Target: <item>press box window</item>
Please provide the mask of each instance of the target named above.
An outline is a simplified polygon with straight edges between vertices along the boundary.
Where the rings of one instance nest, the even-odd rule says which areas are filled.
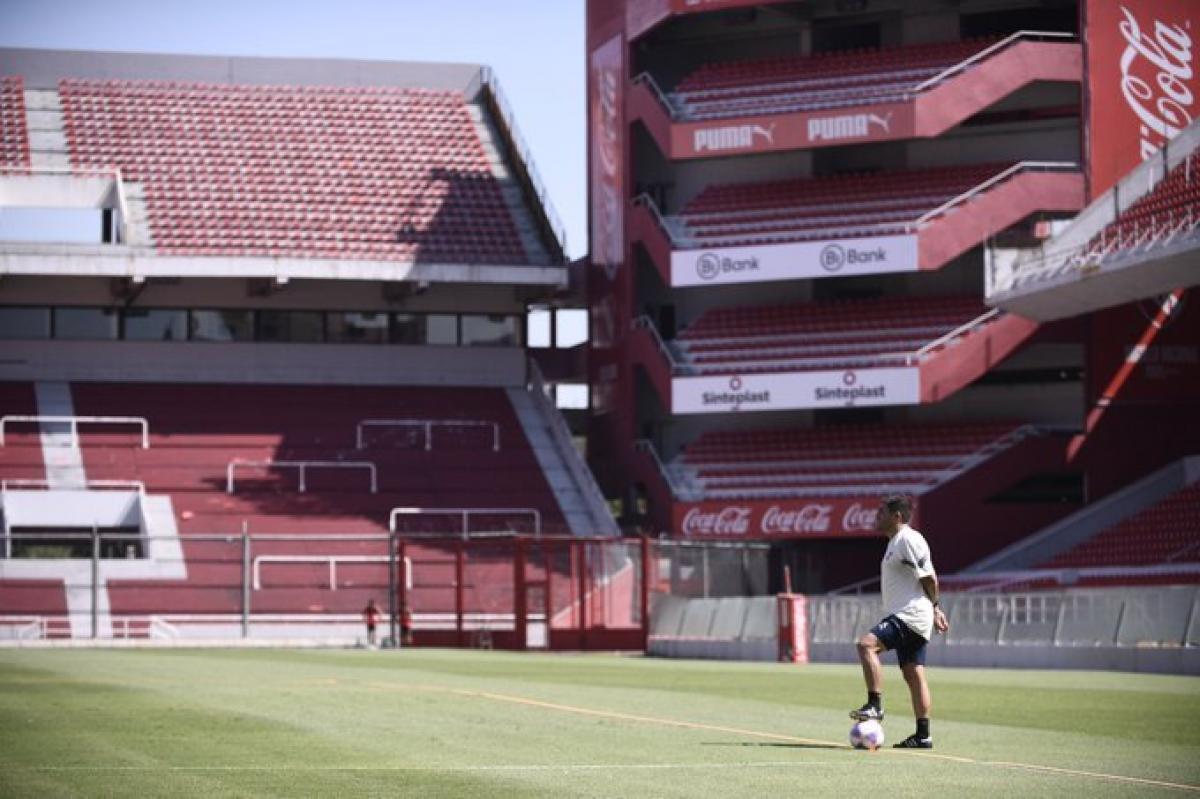
[[[260,311],[259,316],[258,338],[262,341],[277,342],[321,342],[323,338],[324,315],[319,312],[297,311]]]
[[[7,307],[0,309],[0,339],[46,339],[50,337],[50,308],[29,308]]]
[[[499,315],[462,315],[462,343],[467,346],[518,346],[520,335],[518,317]]]
[[[412,314],[393,314],[392,342],[397,344],[418,345],[454,345],[458,343],[457,327],[458,319],[455,315],[441,314],[418,315]]]
[[[362,343],[373,344],[386,343],[388,339],[388,316],[383,313],[361,313],[347,312],[345,313],[330,313],[327,317],[327,340],[331,342],[348,343]]]
[[[155,340],[178,341],[187,339],[187,312],[183,310],[152,310],[130,309],[124,313],[124,338],[131,340]]]
[[[113,309],[89,308],[56,308],[54,312],[54,337],[58,339],[85,340],[115,340],[118,336],[118,313]]]
[[[236,311],[198,310],[191,312],[190,323],[192,340],[203,341],[254,341],[254,319],[252,311]]]

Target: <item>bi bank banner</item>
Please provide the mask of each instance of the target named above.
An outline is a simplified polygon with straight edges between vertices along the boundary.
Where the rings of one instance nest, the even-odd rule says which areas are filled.
[[[733,539],[754,540],[790,538],[844,537],[862,537],[875,536],[874,521],[879,498],[865,497],[806,498],[748,501],[710,501],[691,503],[675,503],[673,507],[674,531],[679,537],[691,539]]]
[[[672,378],[672,412],[676,414],[712,413],[916,404],[920,402],[920,369],[915,367],[904,367],[768,373],[682,377]]]
[[[916,235],[896,235],[882,237],[841,239],[764,245],[686,250],[673,250],[671,256],[671,283],[674,287],[730,284],[827,277],[841,277],[883,273],[918,271],[918,244]]]

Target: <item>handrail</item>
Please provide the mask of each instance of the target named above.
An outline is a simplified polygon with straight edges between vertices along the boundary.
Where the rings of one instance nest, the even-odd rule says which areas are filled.
[[[1017,39],[1030,37],[1070,39],[1078,38],[1073,33],[1044,31],[1027,31],[1023,30],[1014,33],[935,75],[913,88],[911,92],[915,94],[941,81],[950,75],[964,70],[974,63],[1007,46]]]
[[[1079,164],[1072,162],[1034,161],[1022,161],[1010,166],[992,177],[951,199],[934,209],[922,215],[913,223],[913,228],[918,227],[934,217],[942,214],[954,206],[966,201],[988,189],[992,186],[1025,169],[1050,169],[1079,170]]]
[[[510,141],[528,177],[543,211],[551,231],[557,241],[562,255],[566,258],[567,246],[567,234],[566,229],[557,212],[533,159],[531,150],[525,141],[516,123],[516,118],[495,74],[491,67],[483,66],[480,70],[480,83],[488,89],[499,113],[500,120],[506,129]]]
[[[680,499],[694,499],[694,492],[685,489],[678,485],[661,459],[656,449],[651,441],[647,439],[639,439],[634,442],[635,450],[649,455],[655,464],[661,476],[667,484],[674,496]]]
[[[234,472],[237,467],[275,468],[297,468],[299,472],[299,493],[307,492],[306,481],[306,473],[308,468],[363,468],[369,470],[371,482],[371,493],[378,493],[377,472],[375,463],[364,461],[325,461],[303,460],[296,461],[286,460],[251,460],[236,458],[228,463],[226,470],[227,493],[235,493]]]
[[[139,480],[98,479],[100,480],[85,480],[83,490],[98,489],[135,489],[144,496],[146,492],[145,482]],[[42,479],[8,478],[0,481],[0,492],[6,493],[11,488],[17,488],[22,486],[37,487],[60,490],[79,490],[76,488],[60,486],[49,480]]]
[[[643,71],[633,78],[632,84],[636,86],[638,83],[647,84],[649,88],[668,112],[668,114],[673,120],[676,116],[676,109],[670,101],[667,95],[648,71]]]
[[[600,527],[604,527],[606,535],[620,535],[605,498],[589,469],[572,442],[570,431],[562,416],[546,396],[544,380],[541,369],[531,357],[528,361],[529,389],[533,395],[533,401],[540,409],[548,424],[550,432],[563,456],[564,463],[582,492],[592,518]]]
[[[363,432],[365,427],[372,426],[407,427],[424,427],[425,434],[424,449],[429,452],[432,448],[432,426],[455,427],[492,427],[493,433],[493,451],[500,451],[500,428],[497,422],[486,420],[422,419],[369,419],[360,421],[356,427],[356,448],[360,450],[365,448]]]
[[[651,196],[647,193],[643,192],[635,197],[631,201],[634,206],[643,206],[649,211],[656,222],[669,238],[673,238],[671,229],[666,218],[659,209]]]
[[[641,315],[632,320],[631,326],[635,329],[641,328],[647,330],[661,353],[667,360],[669,366],[673,374],[681,366],[676,360],[673,354],[659,333],[651,318],[645,315]]]
[[[142,449],[149,449],[148,422],[145,417],[105,416],[30,415],[6,415],[0,418],[0,446],[4,446],[4,428],[7,423],[14,422],[40,423],[45,422],[71,424],[72,446],[78,448],[80,445],[78,427],[80,423],[91,424],[137,424],[141,426],[142,434]]]
[[[252,563],[252,585],[254,590],[262,590],[261,579],[261,564],[266,563],[327,563],[329,571],[329,590],[337,591],[337,564],[342,563],[391,563],[391,557],[387,555],[354,555],[338,554],[336,555],[259,555],[254,557]],[[412,590],[412,579],[411,558],[404,557],[406,589]]]
[[[918,362],[932,350],[943,345],[949,341],[960,336],[969,330],[987,323],[1001,313],[1000,309],[994,308],[944,334],[936,339],[924,345],[905,359],[906,363],[911,365],[914,361]]]
[[[464,540],[469,539],[469,520],[471,515],[528,515],[534,519],[535,536],[540,538],[542,531],[542,520],[540,511],[535,508],[521,508],[517,507],[503,508],[449,508],[441,507],[437,508],[419,507],[396,507],[390,510],[389,519],[389,530],[393,533],[397,532],[396,527],[397,517],[404,515],[410,516],[421,515],[461,515],[463,524],[462,535]]]

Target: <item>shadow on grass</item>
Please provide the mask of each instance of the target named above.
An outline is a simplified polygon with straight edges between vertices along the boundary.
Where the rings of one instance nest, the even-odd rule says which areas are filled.
[[[770,747],[794,749],[809,749],[836,750],[847,749],[848,747],[836,744],[803,743],[769,742],[703,742],[702,746],[750,747]]]

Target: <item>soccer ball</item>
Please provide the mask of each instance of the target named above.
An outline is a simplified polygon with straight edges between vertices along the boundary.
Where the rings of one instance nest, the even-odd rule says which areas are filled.
[[[849,740],[852,746],[857,749],[868,749],[873,751],[882,746],[885,738],[882,726],[877,720],[865,720],[855,724],[850,731]]]

